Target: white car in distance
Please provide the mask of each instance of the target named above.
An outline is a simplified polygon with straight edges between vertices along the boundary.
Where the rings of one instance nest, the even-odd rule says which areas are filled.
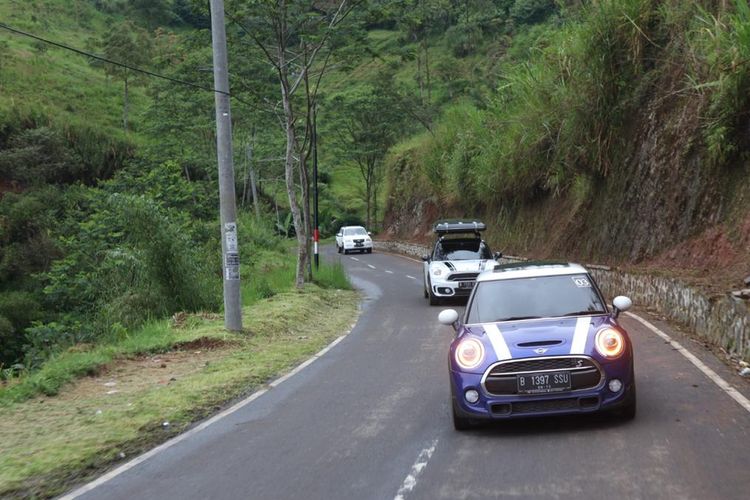
[[[489,246],[481,239],[481,234],[487,227],[482,221],[470,220],[440,220],[435,223],[434,229],[437,239],[432,253],[422,257],[424,264],[424,297],[429,300],[430,305],[437,305],[444,299],[463,297],[468,298],[472,291],[479,274],[486,270],[492,270],[502,256],[501,252],[491,253]]]
[[[343,226],[336,235],[336,244],[338,253],[342,253],[347,254],[351,251],[355,251],[372,253],[373,244],[371,237],[371,233],[361,226]]]

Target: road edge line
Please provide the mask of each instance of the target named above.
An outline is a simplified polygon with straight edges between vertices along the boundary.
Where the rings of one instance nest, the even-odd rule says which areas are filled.
[[[268,388],[261,388],[244,399],[184,432],[108,472],[70,492],[58,497],[58,500],[72,500],[91,491],[167,449],[197,434],[211,425],[248,405],[282,383],[296,375],[328,352],[350,334],[356,325],[356,320],[346,332],[335,339],[322,349],[287,373],[268,384]]]
[[[733,387],[713,370],[680,344],[680,343],[674,340],[667,334],[645,319],[633,313],[625,312],[624,314],[638,321],[671,345],[676,351],[680,353],[721,389],[747,411],[750,412],[750,400]]]

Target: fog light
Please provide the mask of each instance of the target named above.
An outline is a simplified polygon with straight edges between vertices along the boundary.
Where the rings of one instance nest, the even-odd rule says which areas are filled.
[[[619,379],[612,379],[611,381],[610,379],[608,386],[611,392],[615,393],[619,392],[622,388],[623,384],[622,383]]]
[[[466,401],[472,404],[476,403],[479,399],[479,395],[478,391],[471,389],[470,389],[465,392],[465,397]]]

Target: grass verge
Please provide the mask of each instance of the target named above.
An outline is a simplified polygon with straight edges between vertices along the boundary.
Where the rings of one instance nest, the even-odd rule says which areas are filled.
[[[155,323],[127,340],[87,352],[66,352],[57,358],[58,371],[78,366],[90,375],[63,386],[56,395],[15,398],[6,396],[0,410],[0,440],[3,450],[0,456],[0,497],[48,497],[61,493],[74,484],[85,481],[113,463],[132,456],[184,430],[192,423],[214,412],[227,402],[253,390],[312,355],[348,328],[356,315],[358,299],[355,292],[308,285],[303,291],[282,291],[244,308],[244,323],[250,332],[235,334],[226,332],[219,315],[179,315],[170,322]]]

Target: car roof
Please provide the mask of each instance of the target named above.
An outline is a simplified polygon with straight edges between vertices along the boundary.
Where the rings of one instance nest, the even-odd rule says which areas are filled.
[[[491,270],[480,274],[477,279],[478,282],[525,278],[582,274],[588,274],[588,270],[579,264],[566,262],[550,261],[527,261],[525,262],[497,265]]]
[[[483,222],[470,218],[468,219],[448,219],[436,221],[434,225],[433,230],[436,234],[440,235],[462,233],[477,233],[486,230],[486,226]]]
[[[366,229],[363,226],[355,225],[351,226],[342,226],[341,229],[348,229],[357,228]]]

